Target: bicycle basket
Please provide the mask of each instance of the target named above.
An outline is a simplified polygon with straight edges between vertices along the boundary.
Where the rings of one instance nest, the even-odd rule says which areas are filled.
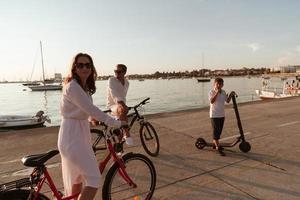
[[[25,178],[21,179],[13,181],[6,183],[0,185],[0,193],[2,193],[15,189],[19,189],[23,187],[27,187],[31,186],[31,182],[29,178]]]

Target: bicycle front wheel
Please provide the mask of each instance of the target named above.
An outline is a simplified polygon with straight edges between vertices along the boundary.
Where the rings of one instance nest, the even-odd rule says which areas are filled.
[[[136,185],[136,187],[130,186],[120,174],[120,168],[116,161],[108,172],[105,179],[103,187],[102,194],[103,200],[140,199],[146,200],[151,199],[155,189],[156,183],[156,172],[154,166],[149,158],[141,154],[128,153],[122,157],[126,167],[125,168],[126,172],[130,178]]]
[[[143,123],[140,128],[140,137],[142,145],[147,154],[154,157],[158,156],[160,147],[159,140],[158,136],[155,129],[154,128],[151,123],[147,122],[145,123]]]
[[[30,194],[31,191],[30,190],[16,189],[17,190],[13,190],[2,193],[0,193],[0,199],[7,200],[29,200],[28,198]],[[38,194],[38,198],[37,196],[36,200],[51,200],[42,194]],[[31,197],[30,199],[32,199]]]

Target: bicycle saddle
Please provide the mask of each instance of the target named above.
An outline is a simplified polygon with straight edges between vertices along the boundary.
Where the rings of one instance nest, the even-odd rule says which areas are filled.
[[[57,150],[51,150],[46,153],[33,155],[29,155],[22,158],[22,161],[25,166],[32,167],[36,167],[43,166],[45,162],[51,158],[59,153],[59,151]]]

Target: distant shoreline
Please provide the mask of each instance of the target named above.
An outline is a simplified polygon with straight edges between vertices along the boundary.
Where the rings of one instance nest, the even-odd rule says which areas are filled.
[[[273,73],[263,74],[245,75],[218,75],[221,77],[256,77],[260,77],[264,75],[272,77],[285,77],[289,78],[290,77],[294,77],[300,74],[296,72],[297,73]],[[200,76],[188,77],[185,76],[181,77],[176,77],[162,78],[165,79],[183,79],[200,78],[212,78],[217,76],[211,76],[213,77],[207,76]],[[0,81],[0,84],[21,83],[19,84],[30,82],[28,81]],[[104,76],[105,78],[100,77],[95,81],[100,81],[109,79],[106,77],[111,77],[109,76]],[[154,80],[158,80],[158,78],[144,78],[142,79]],[[140,78],[130,78],[130,80],[137,80]],[[38,82],[42,82],[40,81],[35,81]]]

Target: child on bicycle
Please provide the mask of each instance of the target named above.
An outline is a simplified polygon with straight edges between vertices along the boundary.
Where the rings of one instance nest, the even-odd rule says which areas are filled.
[[[208,93],[210,104],[210,110],[209,115],[211,119],[211,123],[213,131],[213,141],[214,147],[221,156],[225,156],[225,152],[224,154],[223,149],[219,144],[219,140],[221,136],[225,118],[225,102],[229,103],[233,94],[234,95],[236,94],[233,92],[228,95],[227,95],[225,91],[223,90],[222,89],[224,85],[224,81],[222,78],[218,77],[214,80],[214,85],[212,90],[210,90],[209,95]]]

